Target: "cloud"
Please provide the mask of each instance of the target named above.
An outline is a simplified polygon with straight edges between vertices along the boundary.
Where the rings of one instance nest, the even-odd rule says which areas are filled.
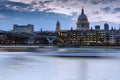
[[[113,2],[113,0],[92,0],[90,2],[95,5],[100,4],[105,4]],[[117,0],[114,0],[115,1]]]
[[[0,14],[0,19],[2,19],[6,17],[2,15],[1,16]]]
[[[11,9],[12,10],[25,11],[29,10],[31,7],[31,5],[30,4],[26,4],[21,2],[17,2],[7,1],[1,1],[0,4],[1,2],[0,6],[2,11],[3,9],[4,11],[9,9],[10,10]]]
[[[32,2],[34,0],[10,0],[8,1],[16,2],[20,2],[28,4]],[[38,1],[40,0],[35,0]]]
[[[95,5],[100,3],[104,1],[100,0],[91,0],[91,3]]]
[[[70,0],[58,0],[64,3],[68,2]]]
[[[118,8],[114,8],[112,12],[113,13],[120,13],[120,7],[116,7]]]
[[[54,0],[10,0],[8,1],[17,2],[21,2],[27,4],[31,4],[33,2],[39,3],[38,2],[48,3]]]
[[[100,9],[103,10],[105,12],[110,12],[111,11],[111,7],[105,7]]]
[[[48,7],[48,5],[52,2],[54,1],[50,0],[35,0],[37,1],[31,0],[23,0],[25,1],[21,0],[10,0],[8,1],[7,2],[6,6],[10,8],[10,9],[22,11],[32,11],[30,12],[37,11],[41,11],[39,12],[44,11],[48,12],[56,9],[54,7],[52,8],[53,7]],[[8,5],[8,3],[9,3],[9,4]]]
[[[35,11],[39,11],[54,12],[60,14],[73,15],[71,14],[72,10],[74,10],[74,12],[78,10],[76,9],[75,11],[74,7],[75,9],[77,4],[78,6],[78,2],[81,2],[79,1],[76,2],[75,0],[9,0],[10,3],[11,1],[10,5],[7,5],[7,7],[10,7],[15,10],[19,10],[24,11],[22,10]],[[72,5],[72,9],[71,7]]]
[[[45,12],[51,12],[53,10],[57,10],[55,8],[51,9],[53,8],[49,8],[42,10]]]
[[[11,15],[15,16],[16,15],[17,17],[17,14],[22,15],[28,13],[26,14],[35,13],[37,12],[37,14],[40,13],[44,12],[49,13],[62,14],[60,15],[72,16],[75,20],[76,16],[78,17],[81,13],[81,8],[83,5],[85,9],[85,13],[91,21],[101,20],[108,16],[108,15],[105,15],[106,13],[110,15],[109,16],[110,16],[117,20],[115,21],[119,20],[115,18],[119,15],[113,14],[114,13],[119,13],[119,11],[120,11],[118,6],[120,6],[119,3],[120,1],[118,0],[0,0],[0,3],[3,3],[1,4],[0,5],[0,13],[5,14],[7,14],[11,16]],[[106,19],[107,19],[111,20],[109,18],[105,18]]]
[[[97,5],[102,5],[99,3],[103,3],[108,4],[106,3],[113,1],[111,0],[9,0],[9,5],[6,6],[8,6],[15,10],[19,10],[24,11],[24,10],[29,11],[39,11],[54,12],[60,14],[65,14],[69,16],[71,15],[72,17],[72,12],[80,12],[80,8],[81,10],[80,5],[82,8],[82,4],[85,4],[83,5],[89,9],[93,7],[89,5],[91,4],[90,3]],[[102,10],[105,10],[103,11],[107,10],[107,11],[109,10],[107,6],[106,8],[102,8]],[[95,7],[98,8],[100,7]],[[92,12],[91,10],[90,12]],[[93,14],[95,14],[94,12]]]
[[[97,11],[92,11],[91,15],[94,15],[92,14],[97,15],[101,12]]]

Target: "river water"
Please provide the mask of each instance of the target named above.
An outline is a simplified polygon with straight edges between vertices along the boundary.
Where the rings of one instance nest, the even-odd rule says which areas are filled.
[[[35,52],[0,52],[0,80],[120,80],[120,50],[118,49],[108,49],[90,48],[62,48],[58,49],[50,48],[42,48]]]

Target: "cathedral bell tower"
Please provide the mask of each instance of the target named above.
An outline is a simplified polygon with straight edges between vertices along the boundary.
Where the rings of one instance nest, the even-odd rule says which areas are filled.
[[[59,21],[57,21],[56,26],[56,31],[60,31],[61,30],[61,26]]]
[[[76,25],[77,26],[77,30],[89,30],[89,24],[87,16],[84,14],[84,10],[82,6],[81,14],[78,18]]]

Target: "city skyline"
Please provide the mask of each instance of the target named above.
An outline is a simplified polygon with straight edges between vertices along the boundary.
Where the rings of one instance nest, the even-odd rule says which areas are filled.
[[[42,27],[43,30],[55,30],[57,20],[59,20],[61,24],[61,28],[64,30],[65,29],[70,29],[72,26],[75,30],[76,28],[76,22],[78,18],[78,17],[81,13],[81,9],[84,5],[85,13],[88,17],[88,19],[90,23],[90,27],[94,27],[96,25],[104,25],[104,23],[107,23],[111,26],[109,27],[114,27],[118,29],[119,27],[120,22],[120,18],[119,13],[120,15],[120,9],[119,0],[83,0],[58,0],[35,0],[37,1],[31,0],[1,0],[0,3],[0,30],[12,30],[13,28],[13,24],[17,24],[22,25],[31,24],[35,25],[35,31],[39,31]],[[102,26],[101,28],[103,28]]]

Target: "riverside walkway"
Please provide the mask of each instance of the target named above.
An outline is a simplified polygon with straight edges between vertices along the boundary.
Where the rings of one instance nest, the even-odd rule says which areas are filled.
[[[0,48],[39,48],[41,46],[34,46],[30,45],[26,46],[22,45],[5,45],[7,46],[3,45],[0,45]]]

